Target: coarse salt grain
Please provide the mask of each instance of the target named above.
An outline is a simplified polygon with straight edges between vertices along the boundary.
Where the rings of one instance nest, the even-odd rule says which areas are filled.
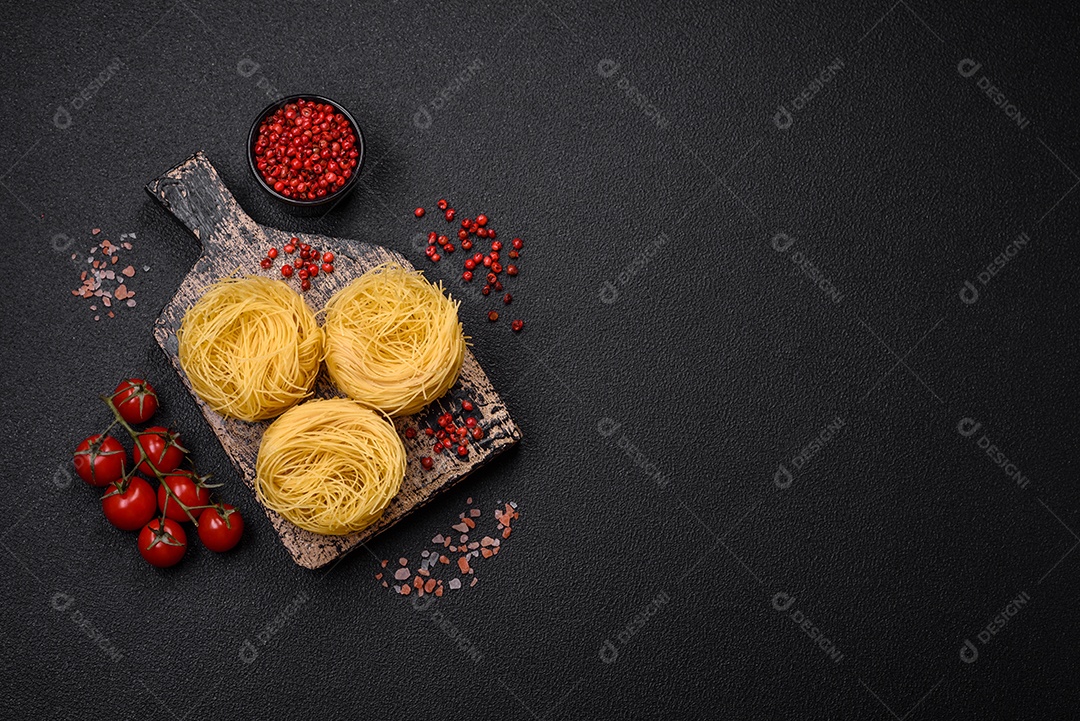
[[[81,271],[79,277],[81,286],[71,291],[73,296],[89,299],[101,298],[101,303],[106,309],[112,306],[112,299],[125,302],[126,307],[135,307],[136,303],[133,299],[135,292],[127,288],[124,283],[114,285],[121,275],[126,281],[136,275],[135,265],[127,264],[119,273],[111,267],[119,264],[121,251],[131,250],[133,245],[125,239],[136,237],[135,233],[125,233],[120,235],[120,243],[115,243],[105,237],[95,246],[89,248],[86,262],[91,269]],[[103,231],[99,228],[93,228],[90,233],[96,237]],[[91,311],[98,311],[98,304],[91,305]],[[106,317],[114,318],[116,313],[109,311]],[[72,254],[72,260],[76,260],[79,254]],[[101,315],[95,315],[93,320],[100,320]],[[150,266],[143,266],[147,271]],[[95,257],[100,251],[100,257]],[[109,284],[103,288],[103,283]]]
[[[404,556],[398,559],[399,567],[395,572],[395,580],[406,581],[412,577],[412,582],[389,587],[379,572],[375,579],[398,594],[408,595],[414,591],[420,596],[431,594],[441,597],[445,590],[459,590],[464,587],[460,577],[471,576],[469,587],[475,586],[478,580],[474,563],[495,557],[500,549],[500,539],[489,535],[483,536],[482,540],[469,542],[468,534],[461,534],[459,538],[460,545],[453,545],[451,537],[440,533],[432,537],[431,542],[434,546],[445,548],[453,555],[453,564],[450,556],[426,549],[421,552],[421,560],[414,572],[408,568],[409,561]],[[516,503],[501,503],[493,512],[503,537],[508,538],[512,523],[520,517]],[[459,523],[452,525],[452,530],[461,531],[459,527],[472,528],[477,524],[471,519],[483,517],[479,508],[469,508],[459,515]],[[385,568],[388,561],[382,560],[379,567]],[[453,574],[445,581],[439,576]],[[468,504],[472,505],[472,498],[468,498]]]

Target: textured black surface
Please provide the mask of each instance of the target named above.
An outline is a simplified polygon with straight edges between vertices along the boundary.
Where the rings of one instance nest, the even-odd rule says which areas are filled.
[[[498,7],[272,3],[219,6],[184,0],[96,10],[27,4],[12,8],[0,33],[4,92],[0,199],[8,261],[2,325],[4,375],[2,545],[2,716],[8,718],[395,717],[1073,718],[1078,713],[1076,613],[1080,503],[1076,489],[1077,269],[1076,14],[1017,5],[943,9],[920,2],[722,8],[585,7],[539,0]],[[151,336],[151,323],[197,255],[195,242],[142,192],[143,184],[199,148],[206,151],[252,217],[265,224],[378,242],[416,257],[412,208],[445,195],[467,213],[487,210],[501,230],[527,239],[514,309],[529,325],[519,337],[482,319],[488,305],[468,302],[463,317],[479,358],[525,433],[520,448],[372,544],[377,557],[412,556],[473,497],[488,511],[499,498],[520,503],[519,530],[476,587],[421,611],[377,586],[372,558],[360,551],[323,574],[293,566]],[[251,524],[240,549],[221,557],[196,549],[181,567],[157,573],[137,558],[132,539],[103,523],[89,487],[53,483],[77,441],[106,421],[94,395],[135,372],[158,384],[168,420],[184,431],[201,466],[220,475]],[[363,125],[371,149],[362,187],[325,218],[296,219],[273,207],[248,175],[242,146],[252,115],[269,101],[262,88],[320,92],[347,104]],[[137,233],[137,307],[99,324],[71,293],[78,271],[50,242],[62,233],[88,249],[90,228]],[[978,446],[985,434],[1031,480],[1021,489]],[[1031,240],[987,285],[976,275],[1022,232]],[[844,427],[800,470],[791,459],[836,418]],[[80,110],[70,101],[116,58],[124,64]],[[977,634],[1022,593],[1030,600],[984,645]],[[72,621],[78,611],[123,654],[112,661]],[[833,282],[837,303],[796,270],[798,252]],[[1021,128],[978,87],[985,75],[1028,122]],[[791,101],[838,58],[843,65],[800,110]],[[434,622],[436,609],[479,651],[475,662]],[[836,645],[833,661],[791,616],[805,616]],[[263,645],[258,635],[301,594],[307,599]],[[651,244],[660,248],[624,285],[618,274]],[[631,84],[661,115],[650,117],[624,89]],[[959,298],[966,279],[981,291],[974,305]],[[460,75],[469,78],[444,101],[431,102]],[[983,424],[970,438],[956,430],[964,417]],[[773,123],[780,104],[793,111],[790,128]],[[980,653],[974,664],[960,659],[966,638]],[[618,636],[655,599],[653,616]],[[957,71],[967,57],[982,65],[970,78]],[[453,280],[459,260],[431,271]],[[245,664],[245,640],[260,653]]]

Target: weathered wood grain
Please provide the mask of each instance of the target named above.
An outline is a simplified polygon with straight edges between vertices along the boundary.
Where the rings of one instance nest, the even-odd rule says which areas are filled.
[[[263,226],[251,219],[240,207],[207,158],[200,152],[147,185],[147,191],[200,240],[203,252],[155,323],[154,335],[190,392],[191,386],[179,363],[176,333],[183,316],[211,283],[228,274],[276,274],[278,270],[264,271],[258,265],[268,246],[281,247],[290,236],[336,256],[334,274],[322,274],[303,297],[315,309],[321,308],[334,292],[375,265],[393,260],[411,269],[407,258],[378,245],[311,234],[292,233]],[[307,568],[317,568],[335,560],[397,522],[520,440],[521,433],[471,352],[467,350],[460,378],[447,396],[415,416],[397,421],[399,432],[408,424],[425,423],[465,397],[474,402],[479,422],[489,432],[484,440],[474,445],[467,460],[435,455],[435,467],[429,472],[420,467],[420,457],[430,454],[429,439],[421,433],[414,440],[403,439],[408,453],[408,470],[401,490],[378,523],[362,531],[341,537],[319,535],[296,527],[273,511],[264,510],[296,563]],[[263,432],[271,421],[250,423],[220,416],[192,394],[249,489],[253,489],[257,451]],[[323,371],[316,384],[316,397],[340,396]]]

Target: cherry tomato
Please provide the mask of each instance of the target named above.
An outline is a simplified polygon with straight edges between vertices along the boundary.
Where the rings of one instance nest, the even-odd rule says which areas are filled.
[[[180,444],[180,438],[178,434],[160,426],[152,426],[136,435],[134,447],[134,457],[138,470],[148,475],[155,475],[155,469],[160,473],[164,474],[173,471],[180,465],[186,451]]]
[[[209,505],[209,490],[198,484],[196,479],[187,474],[182,473],[165,476],[158,489],[157,498],[158,507],[164,512],[167,518],[182,522],[192,520],[184,509],[174,498],[169,498],[164,486],[166,483],[178,499],[187,507],[204,506]],[[198,519],[201,509],[192,510],[192,516]]]
[[[126,453],[122,445],[113,437],[96,434],[83,440],[78,446],[74,455],[74,465],[79,476],[92,486],[103,487],[123,477],[127,459]]]
[[[236,546],[242,536],[244,525],[241,515],[234,507],[228,504],[219,504],[213,507],[205,509],[199,517],[198,530],[199,538],[208,549],[215,552],[225,552]]]
[[[184,555],[187,547],[187,539],[185,531],[179,523],[170,519],[165,519],[163,525],[160,519],[155,518],[144,526],[138,537],[138,549],[143,558],[152,565],[159,568],[164,568],[172,566],[179,562]]]
[[[133,476],[125,487],[121,488],[121,483],[111,483],[102,499],[102,509],[108,521],[121,530],[130,531],[138,530],[148,523],[155,515],[157,508],[153,489],[147,481],[137,476]]]
[[[154,414],[158,407],[158,401],[156,393],[150,384],[139,378],[130,378],[121,382],[116,388],[111,398],[113,403],[123,419],[130,424],[141,424],[147,422]]]

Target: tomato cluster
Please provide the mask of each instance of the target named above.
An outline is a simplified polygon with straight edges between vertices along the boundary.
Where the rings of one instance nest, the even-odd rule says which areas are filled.
[[[101,500],[103,513],[108,521],[121,530],[138,531],[138,551],[147,562],[160,568],[176,565],[183,557],[189,543],[182,523],[195,523],[200,539],[207,548],[216,552],[228,551],[238,543],[243,533],[243,519],[234,507],[226,503],[211,501],[209,479],[181,466],[190,459],[178,433],[161,426],[151,426],[138,432],[131,426],[148,422],[158,409],[158,398],[152,386],[138,377],[121,381],[112,394],[102,398],[116,418],[105,432],[89,436],[79,444],[74,454],[74,465],[79,476],[90,485],[107,489]],[[117,424],[128,432],[133,442],[132,464],[123,445],[107,433]],[[156,493],[148,481],[135,473],[156,477],[158,484]]]

